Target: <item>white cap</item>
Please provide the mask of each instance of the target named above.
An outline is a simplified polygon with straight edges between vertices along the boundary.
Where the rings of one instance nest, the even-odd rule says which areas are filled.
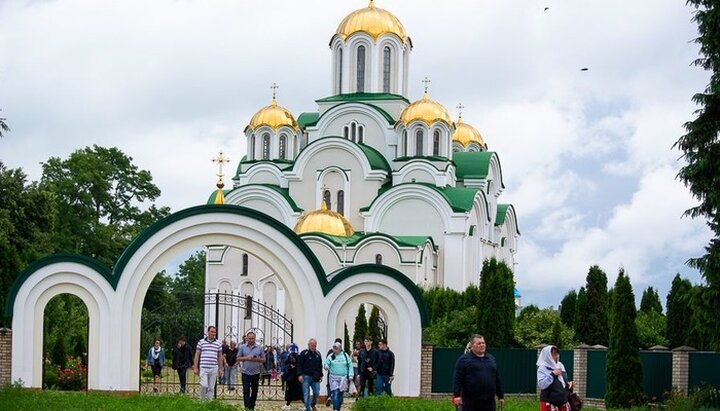
[[[338,342],[336,342],[333,344],[333,348],[335,348],[342,349],[342,345]]]

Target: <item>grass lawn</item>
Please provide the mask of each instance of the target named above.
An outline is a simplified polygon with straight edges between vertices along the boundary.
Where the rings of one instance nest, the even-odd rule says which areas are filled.
[[[435,400],[417,399],[391,398],[383,396],[379,397],[370,397],[359,401],[355,403],[352,409],[354,411],[395,411],[399,410],[406,411],[455,411],[455,407],[451,404],[449,399]],[[539,403],[537,399],[524,397],[507,397],[505,403],[504,411],[539,411]],[[597,411],[595,408],[583,407],[583,410],[592,411]]]

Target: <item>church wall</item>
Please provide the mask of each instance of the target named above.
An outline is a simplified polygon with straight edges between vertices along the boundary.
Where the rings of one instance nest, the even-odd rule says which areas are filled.
[[[281,182],[278,176],[268,171],[258,171],[252,175],[252,178],[245,184],[266,184],[281,185]]]
[[[326,273],[329,274],[341,268],[341,264],[335,251],[331,249],[325,244],[321,242],[312,240],[305,241],[318,259]],[[342,252],[340,252],[340,258],[342,258]]]
[[[282,212],[275,206],[270,202],[259,199],[250,199],[243,202],[241,198],[240,201],[236,202],[235,204],[262,212],[284,223],[285,218]]]
[[[400,261],[398,252],[396,248],[388,243],[383,241],[372,241],[361,246],[356,252],[354,258],[354,264],[376,263],[376,255],[382,255],[382,264],[401,270],[400,267]]]

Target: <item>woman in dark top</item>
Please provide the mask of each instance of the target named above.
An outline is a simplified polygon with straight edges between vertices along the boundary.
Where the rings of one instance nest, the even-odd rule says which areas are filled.
[[[572,387],[572,382],[568,381],[564,365],[559,360],[559,349],[554,346],[546,346],[542,350],[537,361],[537,382],[538,386],[541,390],[540,397],[540,407],[541,411],[570,411],[570,406],[568,402],[568,392]]]
[[[298,379],[299,375],[297,371],[297,362],[298,354],[296,345],[292,344],[290,349],[291,351],[287,359],[285,371],[282,376],[286,388],[285,393],[285,398],[286,404],[282,409],[291,409],[290,404],[294,401],[302,401],[303,399],[301,384]]]

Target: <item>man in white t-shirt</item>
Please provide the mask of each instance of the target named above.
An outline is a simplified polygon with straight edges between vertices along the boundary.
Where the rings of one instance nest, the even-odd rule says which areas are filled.
[[[224,367],[224,358],[221,345],[217,340],[217,331],[215,326],[209,326],[207,332],[207,337],[199,341],[197,347],[194,359],[193,372],[199,375],[200,385],[200,400],[212,400],[214,396],[215,385],[218,375],[222,375]]]

